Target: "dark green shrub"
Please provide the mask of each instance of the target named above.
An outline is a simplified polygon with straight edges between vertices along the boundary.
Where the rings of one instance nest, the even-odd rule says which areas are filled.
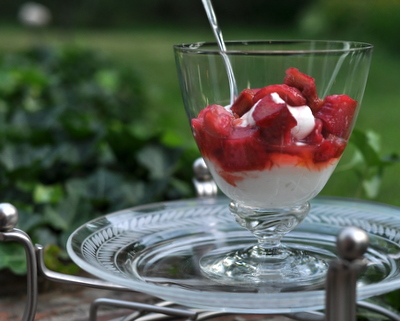
[[[132,1],[126,0],[119,0],[117,7],[114,2],[109,0],[92,1],[88,0],[71,0],[67,2],[59,2],[51,0],[40,0],[41,4],[46,6],[52,13],[52,25],[58,27],[88,27],[102,28],[136,26],[143,24],[171,24],[183,26],[187,28],[195,28],[202,25],[208,27],[207,19],[201,1],[163,0]],[[249,24],[259,26],[278,26],[286,28],[293,25],[299,11],[313,0],[288,0],[284,1],[274,0],[265,1],[261,0],[253,0],[248,2],[236,0],[227,1],[223,0],[214,0],[213,3],[219,19],[225,25]],[[26,1],[20,0],[2,0],[2,9],[0,13],[1,22],[15,23],[18,10]]]
[[[1,202],[9,202],[17,206],[20,214],[19,227],[29,233],[33,241],[43,244],[54,244],[62,248],[68,235],[81,224],[102,214],[143,203],[190,196],[192,191],[188,184],[191,166],[181,166],[181,161],[189,163],[193,160],[179,149],[166,146],[162,144],[157,132],[143,125],[146,115],[146,98],[139,79],[133,70],[118,65],[95,52],[75,47],[57,48],[37,48],[24,52],[0,57],[0,180]],[[16,273],[24,273],[24,252],[17,246],[0,244],[0,268],[10,268]]]
[[[309,37],[339,37],[347,39],[377,43],[397,52],[400,42],[399,38],[397,35],[399,29],[400,17],[400,2],[391,0],[354,0],[350,1],[346,0],[342,0],[324,1],[314,1],[304,12],[300,23],[303,33]]]

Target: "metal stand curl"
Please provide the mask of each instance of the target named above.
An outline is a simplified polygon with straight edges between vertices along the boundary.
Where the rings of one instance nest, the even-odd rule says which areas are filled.
[[[35,317],[37,306],[38,289],[37,270],[37,265],[35,249],[29,236],[24,232],[15,228],[18,221],[18,214],[17,210],[13,205],[6,203],[0,203],[0,241],[6,242],[10,242],[12,241],[20,243],[24,248],[26,253],[27,267],[27,301],[22,320],[25,321],[33,321]]]
[[[297,321],[356,321],[356,305],[385,316],[393,321],[400,321],[400,317],[392,312],[371,303],[361,302],[356,303],[356,281],[359,274],[365,267],[367,263],[363,256],[368,247],[368,236],[365,231],[357,227],[346,227],[341,230],[337,237],[337,247],[339,258],[331,262],[327,275],[326,284],[326,304],[325,314],[316,311],[282,314]],[[108,290],[133,291],[127,288],[97,279],[67,275],[49,270],[44,264],[43,253],[43,247],[39,245],[34,246],[28,235],[15,227],[18,221],[18,211],[13,205],[3,202],[0,206],[0,242],[18,242],[25,248],[27,263],[27,300],[22,319],[24,321],[33,321],[36,313],[38,293],[38,273],[51,281],[56,282]],[[172,302],[164,302],[154,305],[107,299],[97,299],[92,304],[90,310],[90,321],[95,321],[97,311],[100,306],[110,306],[132,309],[138,311],[120,320],[120,321],[139,320],[137,321],[157,320],[173,316],[195,321],[205,320],[215,317],[230,314],[225,312],[219,312],[195,310],[179,307],[175,308]],[[202,159],[195,161],[194,170],[195,174],[194,183],[199,197],[215,197],[217,193],[217,188],[211,177],[203,160]]]

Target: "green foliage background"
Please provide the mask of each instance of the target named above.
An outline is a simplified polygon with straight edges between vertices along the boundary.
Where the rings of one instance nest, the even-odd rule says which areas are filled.
[[[50,29],[28,30],[16,26],[17,10],[24,1],[4,0],[1,5],[0,48],[0,185],[3,201],[13,202],[20,211],[20,228],[28,232],[34,241],[49,246],[46,255],[46,266],[68,273],[74,271],[74,267],[59,261],[65,257],[63,250],[66,238],[79,224],[114,210],[149,202],[194,196],[191,186],[191,163],[198,156],[183,110],[171,47],[174,43],[214,40],[199,1],[161,0],[112,2],[108,0],[42,1],[52,10],[53,20]],[[322,194],[369,199],[400,206],[398,187],[400,181],[398,131],[400,94],[397,89],[400,72],[398,49],[400,21],[400,2],[396,0],[374,0],[234,1],[212,0],[226,39],[308,38],[345,39],[372,42],[375,49],[370,75],[362,107],[351,144]],[[21,247],[14,244],[0,244],[0,268],[10,268],[16,273],[25,273],[25,256]],[[381,306],[398,307],[399,293],[395,291],[378,299]],[[363,320],[383,320],[378,316],[364,312]]]
[[[72,0],[66,1],[40,0],[39,2],[51,10],[53,17],[53,25],[62,28],[68,27],[88,28],[131,27],[132,25],[151,24],[160,22],[198,27],[203,24],[205,16],[201,1],[169,0],[152,0],[140,1],[120,0],[116,2],[108,0]],[[313,1],[311,0],[271,0],[267,1],[261,0],[253,0],[249,2],[234,0],[230,0],[228,6],[226,0],[214,0],[213,4],[220,20],[235,24],[248,20],[247,24],[262,26],[286,26],[295,24],[297,15],[300,10]],[[0,15],[3,21],[13,21],[21,5],[27,1],[21,0],[3,0]]]
[[[2,200],[12,203],[19,209],[19,227],[29,234],[35,243],[56,245],[62,249],[70,233],[80,225],[105,213],[149,202],[188,197],[193,194],[189,183],[191,173],[178,165],[185,159],[183,148],[166,146],[161,140],[160,132],[146,126],[146,98],[141,81],[135,72],[122,66],[94,51],[74,46],[53,48],[41,46],[18,53],[7,54],[0,57],[0,187]],[[24,273],[24,251],[18,246],[7,247],[0,243],[0,268],[10,268],[16,273]]]

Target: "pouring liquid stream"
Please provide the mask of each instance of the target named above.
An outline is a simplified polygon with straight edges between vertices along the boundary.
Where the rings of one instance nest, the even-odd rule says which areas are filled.
[[[212,5],[211,0],[202,0],[203,5],[205,10],[210,24],[218,45],[221,52],[221,55],[224,61],[225,66],[227,73],[230,91],[230,104],[232,105],[238,95],[238,92],[235,78],[231,63],[227,54],[226,53],[226,47],[223,38],[222,32],[218,24],[216,16]]]

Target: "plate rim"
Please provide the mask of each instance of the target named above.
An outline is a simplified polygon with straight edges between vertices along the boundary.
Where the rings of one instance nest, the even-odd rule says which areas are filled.
[[[80,257],[73,248],[72,243],[74,238],[81,231],[87,228],[87,226],[103,220],[116,217],[137,211],[142,211],[152,208],[169,206],[186,207],[190,204],[205,205],[228,204],[229,200],[225,197],[218,197],[214,198],[197,198],[166,202],[158,202],[131,207],[107,214],[89,221],[78,228],[69,236],[66,247],[70,258],[81,268],[91,274],[102,279],[119,285],[126,286],[133,291],[146,293],[162,299],[171,300],[178,304],[193,307],[236,313],[284,313],[323,309],[325,301],[325,290],[317,290],[307,291],[307,298],[302,297],[302,304],[286,304],[286,308],[282,302],[291,301],[298,301],[301,291],[278,293],[236,293],[224,292],[218,298],[218,306],[208,303],[213,300],[203,298],[202,291],[195,291],[182,288],[178,288],[166,287],[137,280],[130,280],[128,287],[127,285],[126,278],[109,273],[94,266]],[[373,201],[350,198],[326,196],[319,196],[310,201],[311,205],[320,203],[335,206],[352,204],[353,206],[369,208],[369,210],[376,208],[389,212],[398,212],[398,220],[400,224],[400,207]],[[396,289],[400,287],[400,278],[397,280],[392,280],[388,282],[370,284],[358,289],[357,294],[358,299],[379,295]],[[260,303],[266,301],[281,302],[282,307],[276,307],[272,308],[264,307],[260,307]],[[246,296],[246,302],[250,301],[254,303],[245,308],[241,307],[234,307],[235,303],[243,302],[243,296]],[[166,295],[160,293],[162,289],[167,289]],[[223,304],[231,306],[224,307]],[[208,295],[213,293],[206,292]]]

